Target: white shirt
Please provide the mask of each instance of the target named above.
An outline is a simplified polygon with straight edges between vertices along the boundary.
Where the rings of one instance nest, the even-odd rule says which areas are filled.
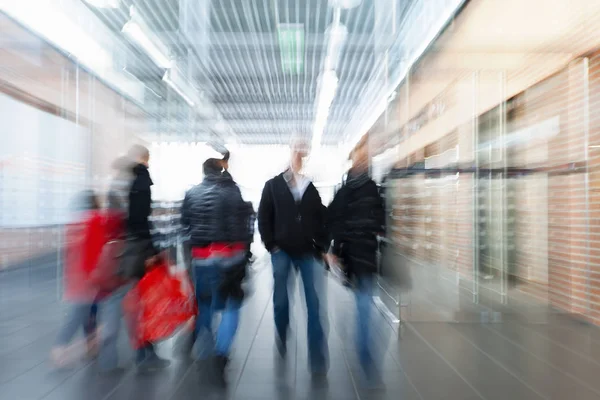
[[[292,194],[296,202],[300,202],[306,190],[311,182],[308,178],[303,175],[294,172],[290,169],[284,173],[284,177]]]

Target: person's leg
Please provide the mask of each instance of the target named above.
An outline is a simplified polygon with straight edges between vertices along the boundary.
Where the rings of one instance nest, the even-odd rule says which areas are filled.
[[[90,304],[70,304],[68,307],[63,324],[57,336],[54,347],[51,351],[51,357],[52,361],[56,366],[61,367],[67,364],[69,359],[68,346],[71,342],[74,336],[81,326],[84,326],[89,314]]]
[[[228,357],[238,326],[240,313],[241,301],[232,298],[228,298],[225,304],[218,330],[216,339],[215,352],[217,356]]]
[[[96,357],[98,352],[99,340],[97,332],[97,316],[98,306],[96,300],[91,306],[89,311],[89,315],[85,324],[83,328],[87,343],[87,356],[91,358]]]
[[[87,337],[94,334],[96,330],[97,326],[97,314],[98,306],[96,302],[95,302],[89,306],[89,313],[87,318],[83,327],[85,336]]]
[[[212,329],[212,325],[214,312],[213,307],[213,282],[217,271],[215,266],[210,261],[193,259],[192,263],[195,287],[195,291],[198,308],[198,314],[196,320],[195,334],[196,356],[196,360],[206,360],[213,354],[214,346],[214,339]]]
[[[274,287],[273,299],[274,313],[274,319],[277,336],[276,341],[279,351],[282,356],[286,354],[287,330],[288,332],[290,314],[289,309],[288,285],[291,266],[291,258],[284,252],[280,250],[271,255],[273,271]]]
[[[356,330],[356,339],[358,356],[362,367],[368,373],[372,373],[374,366],[374,355],[372,354],[371,331],[370,327],[371,323],[371,318],[373,310],[373,302],[372,298],[374,281],[372,275],[362,275],[357,277],[356,286],[354,290],[355,294],[357,311]]]
[[[123,299],[133,285],[129,284],[116,290],[112,293],[103,301],[99,305],[99,318],[101,329],[100,333],[101,339],[100,349],[98,359],[98,364],[101,370],[107,372],[118,368],[118,350],[117,346],[118,340],[118,335],[121,328],[122,310]]]
[[[63,324],[58,334],[55,344],[58,347],[63,347],[68,345],[72,340],[75,334],[81,327],[85,325],[89,316],[90,304],[85,303],[83,304],[70,304],[68,307]]]
[[[320,303],[316,286],[320,286],[320,279],[324,279],[324,267],[313,258],[309,257],[293,261],[299,268],[303,283],[307,312],[307,331],[309,351],[309,361],[313,372],[324,372],[327,368],[327,351],[320,311]]]
[[[172,363],[168,360],[162,359],[156,354],[154,346],[152,343],[146,343],[143,348],[137,350],[136,359],[136,363],[139,368],[144,371],[155,371],[165,369]]]

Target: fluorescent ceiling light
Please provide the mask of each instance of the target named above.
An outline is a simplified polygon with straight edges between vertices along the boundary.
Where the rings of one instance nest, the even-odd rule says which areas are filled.
[[[180,77],[177,69],[175,68],[169,70],[165,73],[162,80],[166,83],[188,103],[191,107],[195,106],[197,101],[196,96],[195,89]]]
[[[340,24],[335,24],[328,29],[327,34],[328,39],[326,56],[324,69],[326,70],[335,69],[337,65],[343,47],[346,41],[348,33],[347,29],[344,25]]]
[[[104,72],[112,63],[112,56],[79,26],[75,23],[59,8],[54,7],[47,2],[38,3],[34,13],[31,8],[36,2],[32,0],[7,0],[0,2],[0,10],[6,13],[40,36],[73,56],[82,64],[91,69]]]
[[[361,4],[362,0],[330,0],[330,2],[333,7],[337,7],[349,9],[354,8]]]
[[[83,0],[87,3],[94,7],[101,8],[118,8],[120,3],[120,0]]]
[[[168,69],[172,67],[172,62],[168,54],[169,52],[167,46],[164,45],[161,40],[150,31],[132,7],[131,14],[131,20],[125,24],[122,31],[131,40],[141,47],[152,60],[161,68]]]
[[[330,108],[333,101],[334,100],[338,85],[338,78],[334,70],[328,70],[323,73],[319,83],[319,93],[317,107],[317,113],[313,130],[312,141],[312,148],[314,149],[320,146],[324,130],[328,117]]]

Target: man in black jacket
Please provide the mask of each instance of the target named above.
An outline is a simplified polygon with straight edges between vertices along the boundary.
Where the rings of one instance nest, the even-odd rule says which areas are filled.
[[[289,325],[289,309],[288,286],[289,277],[293,265],[300,273],[303,283],[308,316],[308,338],[310,367],[314,373],[322,373],[326,371],[326,341],[321,320],[319,298],[315,285],[323,279],[324,269],[319,260],[328,249],[328,238],[325,229],[325,213],[318,191],[309,179],[300,174],[308,149],[307,145],[300,140],[292,144],[290,167],[284,172],[267,182],[263,190],[258,213],[258,227],[263,243],[271,255],[274,281],[274,317],[278,337],[276,343],[281,356],[285,356],[287,333]]]
[[[244,201],[237,186],[230,176],[222,173],[222,160],[208,159],[203,166],[205,176],[201,184],[194,187],[186,195],[182,206],[181,219],[182,227],[190,239],[192,273],[195,284],[196,296],[199,310],[195,329],[197,356],[198,361],[212,358],[212,368],[219,383],[225,383],[224,373],[232,343],[237,329],[241,304],[243,297],[242,283],[245,277],[246,268],[250,255],[250,246],[252,242],[254,213],[251,204]],[[221,322],[215,339],[212,330],[213,316],[218,310],[222,312]]]
[[[367,137],[366,135],[351,153],[352,166],[343,185],[337,192],[328,209],[327,226],[333,242],[332,253],[329,257],[330,264],[342,265],[347,276],[353,284],[357,307],[357,339],[359,359],[368,377],[375,378],[377,370],[372,349],[371,329],[373,308],[372,296],[375,282],[374,277],[378,270],[377,254],[378,248],[378,235],[385,233],[385,212],[379,190],[376,184],[369,176],[369,166]]]

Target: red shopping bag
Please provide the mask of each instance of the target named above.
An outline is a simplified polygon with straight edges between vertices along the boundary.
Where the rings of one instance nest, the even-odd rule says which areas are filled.
[[[171,273],[166,265],[162,265],[149,271],[127,295],[124,301],[124,306],[127,324],[129,329],[133,347],[137,349],[145,343],[157,342],[168,338],[174,334],[177,329],[187,324],[196,314],[197,308],[190,280],[186,274]]]

